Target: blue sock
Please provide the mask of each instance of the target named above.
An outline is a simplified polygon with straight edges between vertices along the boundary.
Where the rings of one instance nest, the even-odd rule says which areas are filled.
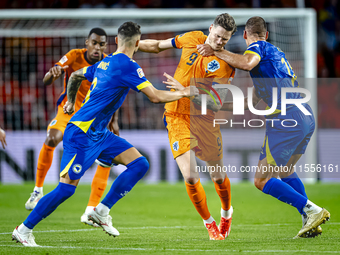
[[[60,182],[56,188],[54,190],[42,197],[34,209],[29,215],[23,223],[24,223],[24,225],[30,229],[33,229],[41,220],[45,218],[49,215],[63,202],[74,194],[76,187],[76,186],[68,184],[62,183]]]
[[[295,171],[294,173],[289,176],[285,178],[282,178],[281,180],[289,185],[293,188],[300,194],[307,198],[308,200],[307,194],[306,194],[304,185],[301,180],[296,173]]]
[[[280,200],[281,201],[291,205],[295,207],[302,214],[304,213],[303,209],[307,202],[307,198],[300,194],[294,189],[289,185],[282,181],[275,178],[271,178],[265,185],[262,191],[266,194],[268,194]]]
[[[111,209],[114,204],[128,193],[143,176],[145,175],[149,168],[149,164],[146,158],[143,156],[126,165],[127,169],[118,176],[113,183],[109,191],[101,203],[105,205]]]

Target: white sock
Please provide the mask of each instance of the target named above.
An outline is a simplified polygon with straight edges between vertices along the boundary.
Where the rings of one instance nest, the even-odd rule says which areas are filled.
[[[322,209],[322,208],[318,206],[309,200],[307,200],[307,202],[304,208],[303,207],[303,211],[308,215],[310,214],[319,213]]]
[[[18,231],[22,234],[27,234],[32,232],[32,229],[27,228],[23,223],[18,227]]]
[[[225,218],[226,219],[228,219],[232,217],[233,212],[233,208],[232,205],[228,211],[224,210],[221,208],[221,216]]]
[[[43,187],[39,187],[35,186],[34,189],[34,191],[41,193],[43,192]]]
[[[85,212],[85,214],[90,214],[88,213],[92,212],[95,207],[93,206],[87,206]]]
[[[210,218],[206,219],[208,220],[203,220],[205,225],[208,224],[210,224],[215,221],[211,215]]]
[[[107,206],[101,203],[99,203],[96,207],[96,212],[102,216],[107,216],[109,214],[110,210]]]

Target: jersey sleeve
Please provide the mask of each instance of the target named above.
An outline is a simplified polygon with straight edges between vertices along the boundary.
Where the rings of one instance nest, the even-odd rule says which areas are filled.
[[[59,65],[59,66],[63,67],[67,65],[69,65],[69,66],[73,63],[76,58],[76,52],[73,50],[70,51],[61,58],[55,65]]]
[[[83,73],[86,79],[90,82],[92,82],[94,77],[95,72],[97,68],[97,67],[101,61],[91,66],[85,67],[83,69]]]
[[[172,46],[175,48],[182,49],[184,45],[192,42],[192,33],[194,32],[190,32],[186,33],[183,34],[179,35],[178,35],[172,39]]]
[[[146,78],[142,69],[136,62],[131,62],[128,73],[122,77],[125,85],[134,90],[138,92],[144,88],[145,88],[152,85]]]
[[[258,56],[260,60],[260,62],[263,57],[264,52],[263,48],[263,43],[261,42],[255,42],[250,45],[249,46],[244,53],[244,55],[247,54],[253,54]]]

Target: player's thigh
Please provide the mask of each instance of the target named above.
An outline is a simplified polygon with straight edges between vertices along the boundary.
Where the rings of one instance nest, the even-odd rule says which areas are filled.
[[[173,113],[168,113],[166,112],[163,117],[164,124],[168,132],[168,136],[170,145],[173,155],[174,159],[183,154],[189,151],[197,146],[197,141],[190,136],[190,115],[185,115]]]
[[[176,161],[179,168],[185,181],[191,184],[193,184],[197,182],[199,178],[199,172],[198,172],[196,167],[197,165],[194,151],[190,150],[176,157]]]
[[[55,117],[50,123],[47,129],[48,132],[53,129],[55,130],[59,130],[62,134],[63,135],[67,125],[72,116],[67,114],[64,114],[62,107],[60,107],[59,105],[57,114]]]
[[[214,126],[212,120],[207,118],[204,116],[193,116],[189,119],[191,120],[190,127],[191,135],[197,142],[197,148],[195,149],[196,155],[198,158],[204,161],[220,161],[223,157],[223,147],[222,138],[219,125]]]
[[[255,179],[259,179],[263,180],[265,179],[269,180],[271,178],[276,178],[279,176],[281,169],[281,167],[274,165],[269,164],[266,157],[265,159],[259,160],[257,170],[255,173]]]
[[[94,163],[96,159],[100,154],[102,150],[101,145],[103,141],[97,141],[95,142],[88,138],[86,134],[77,127],[71,124],[67,128],[64,137],[63,145],[64,149],[62,158],[61,162],[60,173],[60,177],[66,178],[65,177],[68,173],[69,179],[73,180],[77,180],[81,178],[84,174],[87,169]]]
[[[123,138],[116,135],[108,131],[103,147],[105,148],[100,154],[97,159],[101,163],[106,166],[110,166],[113,164],[121,164],[126,165],[130,163],[136,159],[142,156],[138,150],[131,144]]]

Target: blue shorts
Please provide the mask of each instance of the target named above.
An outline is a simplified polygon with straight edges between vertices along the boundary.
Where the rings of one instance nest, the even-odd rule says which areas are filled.
[[[266,158],[269,164],[285,167],[292,155],[300,154],[304,154],[315,128],[315,119],[312,110],[308,104],[304,104],[307,110],[313,114],[311,115],[305,115],[296,106],[292,109],[287,109],[287,113],[286,116],[279,115],[278,117],[267,118],[266,129],[266,133],[259,160]]]
[[[105,165],[111,166],[114,158],[120,154],[133,146],[124,139],[108,131],[98,140],[94,141],[76,126],[72,124],[68,124],[64,132],[63,143],[64,150],[61,162],[60,176],[62,176],[66,173],[68,173],[71,180],[76,180],[80,179],[88,168],[97,160]]]

